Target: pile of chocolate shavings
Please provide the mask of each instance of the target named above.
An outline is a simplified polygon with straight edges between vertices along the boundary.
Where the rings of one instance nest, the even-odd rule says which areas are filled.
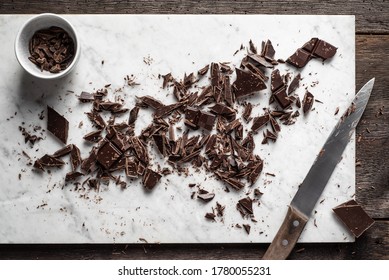
[[[85,113],[96,129],[84,136],[84,140],[93,144],[88,157],[81,160],[78,148],[74,145],[69,145],[52,155],[46,155],[35,162],[34,166],[40,169],[65,164],[60,158],[66,154],[71,153],[72,171],[66,175],[66,181],[75,180],[88,176],[81,186],[88,185],[90,189],[98,189],[101,182],[111,181],[125,189],[127,183],[118,176],[114,176],[112,172],[121,171],[131,180],[140,180],[146,191],[151,191],[160,181],[161,177],[172,173],[168,168],[162,171],[153,164],[148,150],[149,146],[154,146],[162,158],[173,167],[173,172],[188,174],[188,166],[203,170],[214,175],[225,184],[227,192],[231,188],[238,191],[255,184],[263,169],[263,159],[254,153],[255,142],[254,135],[263,130],[263,144],[276,141],[281,129],[281,125],[291,125],[295,123],[301,107],[305,115],[311,110],[314,100],[313,94],[307,91],[302,102],[296,93],[301,77],[300,73],[295,74],[293,80],[290,73],[282,75],[278,69],[274,69],[280,61],[275,59],[275,51],[270,41],[262,42],[262,51],[257,54],[257,49],[251,41],[249,53],[242,59],[240,66],[234,69],[226,63],[212,63],[199,70],[197,74],[191,73],[180,80],[175,79],[171,73],[158,76],[163,79],[162,88],[167,90],[171,88],[176,102],[167,104],[149,95],[138,97],[134,108],[128,109],[123,107],[123,102],[114,102],[107,99],[107,86],[93,93],[83,92],[79,97],[80,103],[91,103],[91,111]],[[268,106],[260,116],[251,116],[253,105],[243,99],[268,88],[269,82],[271,94]],[[307,57],[307,61],[301,64],[295,61],[296,55],[292,55],[286,62],[297,67],[304,65],[313,57],[329,58],[318,47],[328,44],[321,40],[314,38],[305,45],[303,54],[308,49],[307,44],[315,44],[314,49]],[[139,112],[150,109],[153,113],[153,121],[138,135],[134,134]],[[253,218],[252,199],[248,197],[238,201],[237,210],[245,217]],[[213,200],[215,194],[200,189],[191,195],[206,202]],[[204,217],[211,220],[223,215],[224,207],[220,205]],[[210,83],[198,91],[197,82],[209,72]],[[115,122],[115,115],[129,112],[128,122]],[[103,111],[110,113],[112,117],[107,121],[101,116]],[[251,129],[245,135],[244,125],[251,125]],[[242,119],[238,118],[238,110],[243,110]],[[232,83],[231,76],[235,71],[236,79]],[[183,119],[184,127],[176,126]],[[245,226],[248,234],[251,227]],[[195,130],[201,133],[193,136]],[[258,189],[254,195],[261,195]],[[176,136],[176,131],[182,132]]]

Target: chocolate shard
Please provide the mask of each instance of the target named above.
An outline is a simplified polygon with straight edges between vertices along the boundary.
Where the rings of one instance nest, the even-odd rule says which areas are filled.
[[[49,131],[55,136],[62,142],[66,144],[68,136],[69,122],[61,115],[57,112],[51,107],[47,106],[48,115],[47,124],[47,130]]]
[[[172,113],[173,111],[178,109],[183,106],[183,103],[179,102],[177,103],[175,103],[168,105],[163,106],[158,108],[155,113],[155,118],[162,118]]]
[[[86,113],[86,114],[88,117],[97,128],[102,129],[106,127],[107,125],[103,118],[102,117],[99,113],[93,110],[94,111],[90,112]]]
[[[262,171],[263,167],[263,162],[260,158],[255,164],[251,172],[248,177],[248,181],[253,185],[257,180],[259,176]]]
[[[129,118],[128,123],[130,125],[134,125],[137,119],[139,111],[139,107],[137,106],[134,107],[134,108],[130,110]]]
[[[207,130],[210,131],[212,130],[216,119],[216,116],[210,113],[202,111],[200,111],[200,113],[197,124],[198,126]]]
[[[285,84],[283,77],[281,77],[280,72],[277,68],[276,70],[275,69],[271,74],[271,90],[273,93],[279,89],[280,88],[284,86]]]
[[[261,128],[268,123],[270,119],[270,115],[267,113],[264,114],[264,115],[257,117],[254,118],[253,123],[251,129],[254,132],[256,132]]]
[[[126,175],[131,178],[137,178],[138,176],[138,167],[137,163],[133,158],[127,157],[126,156],[125,169]]]
[[[76,145],[73,145],[73,148],[70,154],[71,164],[73,172],[74,171],[81,165],[82,160],[80,150]]]
[[[115,162],[119,159],[122,154],[120,150],[117,149],[115,145],[113,145],[110,141],[106,140],[104,140],[104,142],[100,148],[99,148],[96,156],[96,160],[106,169],[108,170],[113,164]]]
[[[344,224],[357,238],[361,236],[364,232],[374,224],[374,220],[370,218],[360,205],[354,200],[350,200],[332,209],[337,216]]]
[[[162,102],[150,96],[142,96],[144,97],[140,97],[139,99],[143,105],[148,106],[156,110],[164,106],[165,106]]]
[[[219,64],[217,63],[211,63],[211,85],[212,87],[216,87],[219,86],[220,80],[220,73]]]
[[[159,181],[162,176],[162,175],[148,168],[146,168],[143,177],[142,182],[145,189],[149,191],[153,189]]]
[[[208,213],[205,214],[205,218],[211,220],[215,221],[215,219],[216,215],[213,213],[208,212]]]
[[[207,73],[209,68],[209,64],[205,66],[199,70],[198,69],[198,74],[202,76],[206,74]]]
[[[194,129],[197,129],[198,127],[198,122],[200,114],[200,110],[196,108],[192,107],[187,107],[185,111],[185,124]]]
[[[230,106],[232,106],[233,105],[235,101],[234,99],[234,95],[232,94],[232,90],[230,82],[230,77],[228,76],[224,76],[224,82],[223,80],[224,90],[224,98],[226,103]]]
[[[88,102],[92,102],[96,99],[95,98],[94,94],[88,92],[82,91],[79,97],[78,98],[80,101],[84,103]]]
[[[53,157],[62,157],[67,155],[71,152],[73,148],[73,144],[70,144],[60,149],[53,154]]]
[[[171,82],[173,79],[173,77],[171,73],[169,73],[165,75],[161,75],[163,79],[163,83],[162,88],[166,88],[166,87],[170,81]]]
[[[68,172],[65,176],[65,180],[66,182],[69,181],[73,181],[84,175],[84,174],[78,171],[70,171],[72,172]]]
[[[236,68],[236,71],[237,77],[235,81],[232,86],[233,90],[234,93],[236,98],[240,98],[254,93],[261,90],[266,89],[266,85],[263,79],[258,75]]]
[[[244,110],[242,114],[242,117],[246,120],[244,121],[249,122],[252,110],[253,107],[251,103],[245,103],[244,106]]]
[[[268,61],[272,63],[274,61],[275,51],[273,46],[270,40],[267,40],[265,44],[263,46],[262,53],[261,51],[261,56],[262,56]]]
[[[251,226],[248,224],[242,224],[242,225],[245,230],[247,234],[250,234]]]
[[[286,92],[286,86],[282,86],[284,87],[279,88],[273,95],[276,100],[281,107],[282,109],[286,109],[288,107],[292,104],[292,102],[288,96]]]
[[[94,147],[90,152],[89,157],[83,160],[81,164],[81,170],[85,172],[85,173],[89,173],[94,172],[97,168],[97,162],[96,160],[98,148]]]
[[[281,128],[277,121],[271,116],[270,117],[271,128],[272,127],[274,133],[276,133],[280,132]]]
[[[203,190],[202,189],[198,191],[197,197],[205,202],[208,202],[212,200],[215,196],[215,194],[213,193],[207,192],[209,191]]]
[[[314,98],[313,94],[307,91],[306,92],[304,98],[302,102],[303,110],[304,114],[308,113],[312,108],[314,102]]]
[[[299,48],[301,49],[297,49],[296,52],[287,59],[286,62],[296,67],[297,68],[303,68],[309,61],[311,57],[311,54],[303,49]]]
[[[102,130],[96,130],[98,131],[93,131],[85,135],[83,138],[85,140],[92,143],[97,143],[102,139],[102,135],[101,137]]]
[[[287,90],[288,95],[289,95],[295,91],[299,86],[299,82],[301,78],[301,76],[299,72],[293,79],[290,84],[288,88],[288,92]]]
[[[236,111],[232,108],[222,103],[218,103],[211,107],[210,106],[210,111],[215,114],[223,116],[227,121],[231,121],[235,120],[236,116]]]
[[[167,155],[166,150],[167,139],[165,135],[161,134],[155,134],[151,137],[153,137],[154,142],[157,147],[157,148],[161,154],[161,155],[165,156]]]
[[[253,214],[253,208],[252,206],[253,202],[251,198],[250,197],[246,197],[246,198],[241,199],[238,201],[238,205],[239,205],[245,210],[247,214]]]
[[[257,67],[273,68],[274,66],[273,64],[268,62],[263,56],[256,54],[248,54],[246,58],[250,63]]]
[[[65,163],[63,160],[62,160],[53,156],[47,154],[45,155],[39,159],[39,164],[45,167],[60,167],[66,164]]]
[[[324,60],[328,59],[332,57],[336,54],[337,48],[330,44],[322,40],[318,40],[318,43],[317,43],[313,52],[313,56],[314,55]]]

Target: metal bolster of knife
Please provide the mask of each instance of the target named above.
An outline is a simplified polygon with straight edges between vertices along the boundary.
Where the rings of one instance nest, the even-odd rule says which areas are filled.
[[[302,213],[292,206],[289,207],[287,214],[280,228],[271,244],[263,257],[264,260],[282,260],[286,259],[296,244],[298,239],[308,220],[308,217]]]

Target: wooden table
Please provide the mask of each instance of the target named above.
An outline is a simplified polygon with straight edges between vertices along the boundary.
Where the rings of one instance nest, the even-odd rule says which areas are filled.
[[[356,15],[356,88],[358,89],[372,77],[376,78],[374,89],[365,113],[357,129],[356,179],[357,184],[356,199],[377,223],[354,243],[342,244],[327,243],[323,244],[305,244],[297,245],[289,259],[389,259],[389,65],[387,61],[389,46],[389,4],[386,0],[374,1],[332,1],[328,3],[317,0],[298,0],[290,4],[286,1],[228,1],[224,0],[214,1],[183,1],[179,0],[161,1],[147,1],[143,0],[129,1],[120,1],[59,0],[55,1],[41,0],[3,0],[0,4],[0,14],[33,14],[45,12],[64,14],[92,13],[151,14],[155,13],[240,14],[351,14]],[[164,245],[111,245],[19,245],[0,245],[0,259],[257,259],[261,258],[267,248],[267,244],[227,244],[203,245],[199,244],[183,245],[178,244]]]

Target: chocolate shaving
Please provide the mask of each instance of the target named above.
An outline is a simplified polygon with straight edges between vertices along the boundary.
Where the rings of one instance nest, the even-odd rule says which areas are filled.
[[[303,110],[304,114],[308,113],[312,108],[314,102],[314,98],[313,94],[307,91],[305,94],[304,98],[302,102]]]

